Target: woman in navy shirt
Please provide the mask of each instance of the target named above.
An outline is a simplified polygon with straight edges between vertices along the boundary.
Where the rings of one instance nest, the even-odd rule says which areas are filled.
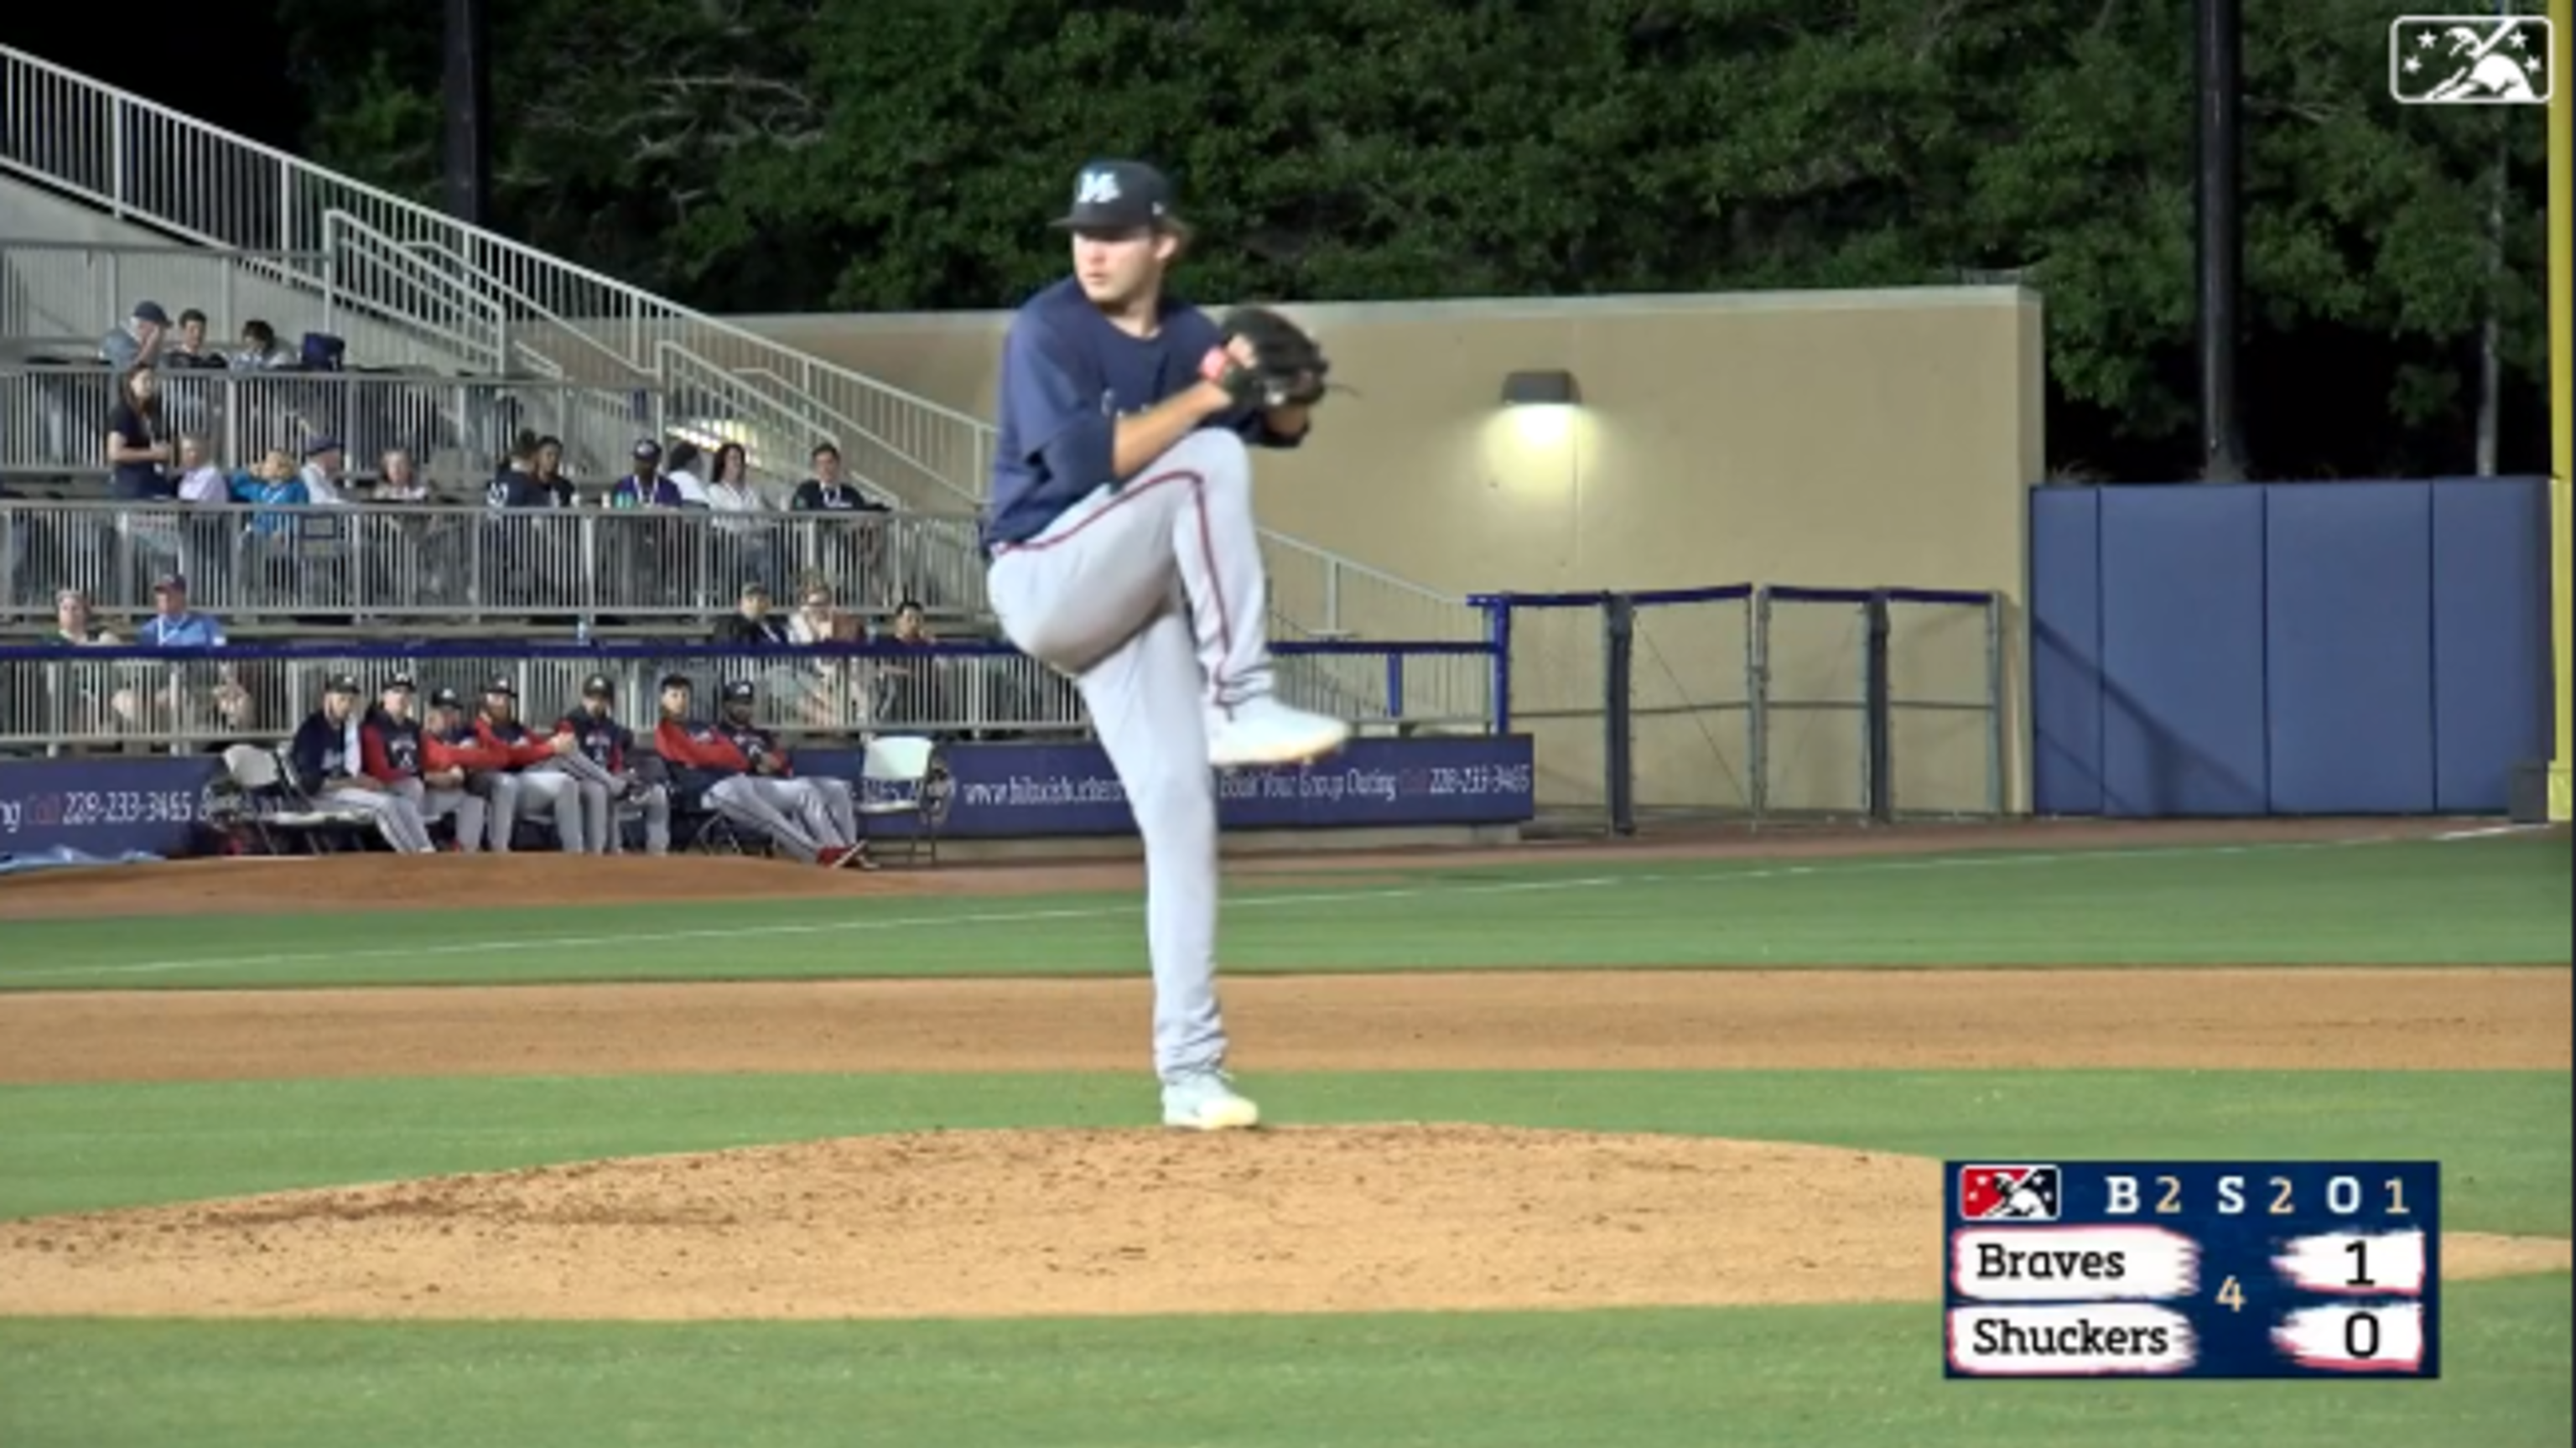
[[[120,377],[117,402],[110,416],[106,455],[111,469],[110,492],[113,498],[126,501],[171,499],[176,491],[165,470],[173,451],[163,432],[157,379],[150,365],[137,365]]]

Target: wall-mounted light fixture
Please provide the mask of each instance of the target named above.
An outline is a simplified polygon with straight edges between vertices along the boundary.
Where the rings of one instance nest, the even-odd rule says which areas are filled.
[[[1570,371],[1552,370],[1548,371],[1519,371],[1508,374],[1503,383],[1502,402],[1504,406],[1570,406],[1578,403],[1575,378]]]

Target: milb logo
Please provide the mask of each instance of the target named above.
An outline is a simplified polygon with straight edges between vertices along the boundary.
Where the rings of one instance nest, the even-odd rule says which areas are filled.
[[[2060,1171],[2055,1165],[1979,1165],[1960,1168],[1959,1209],[1963,1220],[2050,1222],[2058,1219],[2060,1207]]]

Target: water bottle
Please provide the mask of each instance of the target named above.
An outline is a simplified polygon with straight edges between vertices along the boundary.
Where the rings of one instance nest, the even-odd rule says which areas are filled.
[[[593,644],[592,622],[590,616],[585,614],[579,617],[576,628],[577,642],[585,648]]]

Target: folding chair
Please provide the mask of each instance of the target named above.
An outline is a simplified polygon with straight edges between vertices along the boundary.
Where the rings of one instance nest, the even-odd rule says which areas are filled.
[[[707,807],[697,791],[670,788],[670,824],[672,847],[674,854],[743,855],[767,852],[768,841],[754,832],[747,833],[724,815]]]
[[[363,830],[373,829],[373,821],[359,812],[316,805],[296,785],[277,748],[238,743],[227,748],[220,757],[244,805],[237,818],[267,854],[285,853],[278,848],[280,837],[300,841],[315,854],[336,853],[343,839],[363,847]]]
[[[908,864],[927,846],[932,865],[937,864],[938,828],[944,820],[947,791],[946,774],[939,761],[936,740],[923,736],[886,736],[870,740],[864,750],[857,810],[863,819],[910,816],[915,826],[906,838]]]

